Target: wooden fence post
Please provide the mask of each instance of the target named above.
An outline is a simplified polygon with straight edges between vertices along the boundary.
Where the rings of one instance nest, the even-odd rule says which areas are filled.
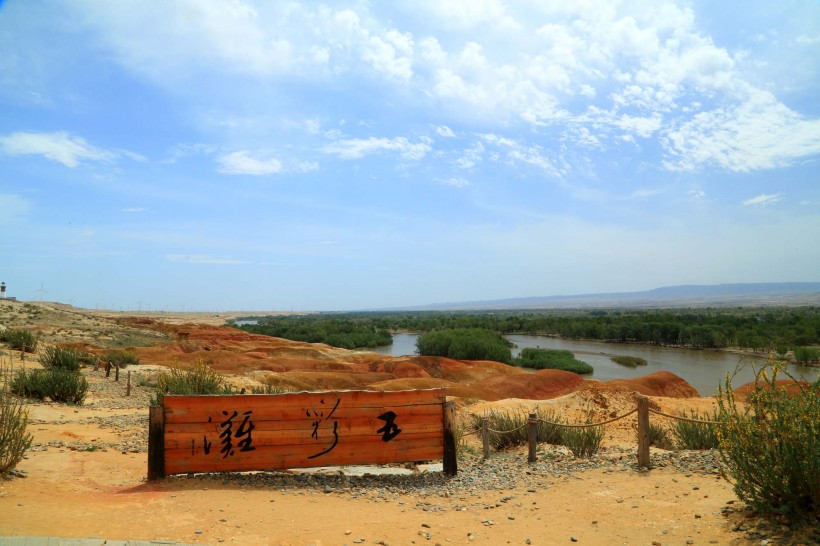
[[[443,407],[443,473],[450,476],[455,476],[457,473],[457,449],[455,437],[455,406],[454,402],[444,402]]]
[[[20,356],[20,360],[23,361],[24,361],[24,356],[26,347],[25,343],[23,343],[21,349]]]
[[[131,371],[129,370],[127,374],[127,383],[126,396],[130,396],[131,392]]]
[[[490,456],[489,443],[489,420],[486,416],[481,419],[481,432],[482,442],[483,460],[487,460]]]
[[[649,414],[648,398],[644,396],[637,396],[637,411],[638,427],[637,431],[638,439],[638,450],[637,455],[639,468],[641,467],[650,468]]]
[[[528,462],[532,463],[536,461],[537,432],[537,413],[530,413],[528,419],[528,445],[529,449],[528,458]]]
[[[107,379],[110,375],[111,368],[111,364],[110,362],[106,362],[105,370],[106,372],[106,377]]]
[[[165,478],[164,429],[164,406],[150,406],[149,411],[148,478],[151,481]]]
[[[117,365],[115,367],[115,382],[118,382],[119,380],[119,373],[120,367],[121,366]]]

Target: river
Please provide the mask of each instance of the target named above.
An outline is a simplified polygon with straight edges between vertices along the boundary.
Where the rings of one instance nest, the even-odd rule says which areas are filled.
[[[613,379],[628,379],[663,370],[672,372],[686,380],[704,396],[714,395],[727,374],[737,373],[731,383],[736,387],[754,379],[753,366],[761,367],[766,361],[761,358],[743,358],[730,352],[672,348],[638,344],[619,344],[591,341],[564,340],[545,336],[519,335],[503,336],[517,346],[513,350],[513,356],[517,356],[522,348],[564,349],[573,352],[579,360],[585,361],[594,368],[594,372],[583,377],[606,381]],[[418,334],[393,334],[393,345],[370,349],[374,352],[396,356],[415,354],[415,344]],[[795,377],[813,381],[820,375],[820,368],[791,365],[786,369]],[[646,359],[648,365],[631,368],[612,362],[609,357],[617,355],[634,356]]]

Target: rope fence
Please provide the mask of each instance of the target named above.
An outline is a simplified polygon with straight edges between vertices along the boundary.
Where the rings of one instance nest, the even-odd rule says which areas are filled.
[[[486,461],[490,456],[489,439],[490,433],[503,435],[517,433],[526,427],[528,430],[528,462],[536,462],[537,427],[539,423],[554,426],[568,428],[587,428],[600,427],[623,419],[637,412],[638,422],[637,432],[638,448],[637,455],[639,467],[650,468],[649,449],[649,414],[653,413],[671,419],[706,425],[718,425],[718,421],[696,419],[665,413],[659,410],[649,408],[648,398],[639,395],[635,408],[623,414],[601,422],[577,424],[554,422],[539,418],[536,413],[529,413],[527,423],[510,430],[497,430],[489,428],[489,420],[486,416],[481,419],[481,428],[464,434],[464,437],[480,433],[483,446],[483,457]]]

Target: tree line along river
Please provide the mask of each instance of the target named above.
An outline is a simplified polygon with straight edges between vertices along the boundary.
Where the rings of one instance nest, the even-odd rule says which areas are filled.
[[[523,348],[563,349],[571,351],[578,359],[586,362],[594,368],[594,372],[585,377],[603,381],[634,378],[658,371],[669,371],[685,379],[704,396],[714,395],[727,374],[734,377],[732,384],[737,387],[754,379],[754,370],[767,362],[761,357],[744,357],[728,351],[677,348],[631,343],[612,343],[593,341],[566,340],[548,336],[530,335],[503,335],[516,346],[512,350],[514,358]],[[416,341],[420,334],[406,333],[393,334],[393,345],[366,349],[373,352],[395,356],[414,355]],[[820,368],[789,364],[786,370],[796,378],[814,382],[820,374]],[[619,355],[640,357],[647,361],[647,365],[631,368],[614,363],[609,357]]]

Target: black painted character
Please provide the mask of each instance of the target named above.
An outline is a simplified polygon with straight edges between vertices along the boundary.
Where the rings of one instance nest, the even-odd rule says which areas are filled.
[[[382,434],[382,441],[387,442],[396,437],[401,431],[401,430],[394,422],[397,416],[395,412],[391,411],[388,411],[377,417],[379,419],[385,421],[385,425],[376,432]]]

